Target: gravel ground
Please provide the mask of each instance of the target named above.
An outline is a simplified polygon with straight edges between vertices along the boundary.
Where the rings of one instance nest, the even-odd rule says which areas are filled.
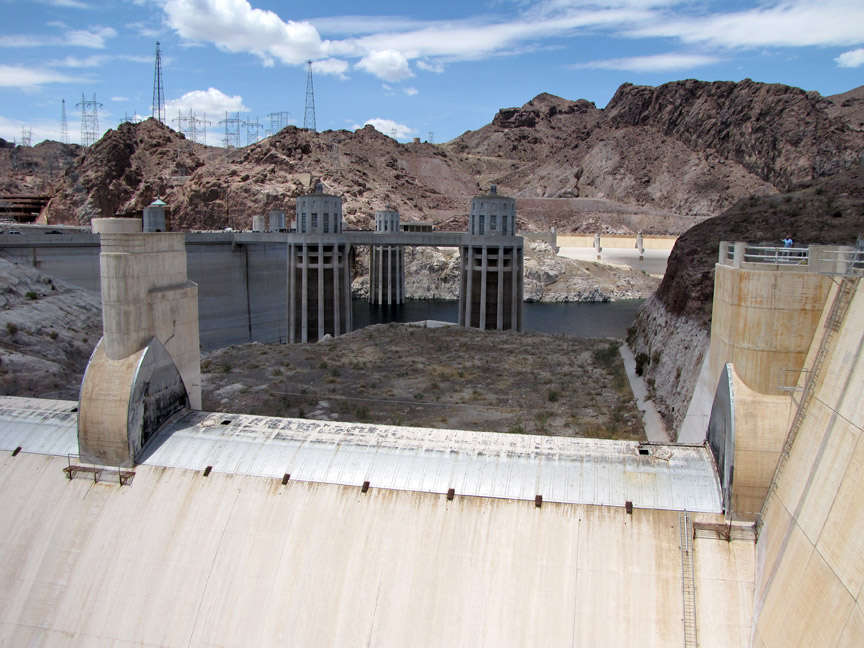
[[[618,352],[619,341],[509,332],[486,332],[458,327],[427,328],[398,324],[375,325],[340,337],[311,344],[277,345],[247,344],[214,351],[202,359],[204,410],[347,421],[358,421],[426,427],[621,439],[645,439],[644,428]]]

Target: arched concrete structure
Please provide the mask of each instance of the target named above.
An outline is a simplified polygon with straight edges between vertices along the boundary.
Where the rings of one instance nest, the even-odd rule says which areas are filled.
[[[131,465],[150,434],[182,407],[201,408],[200,369],[197,286],[186,279],[185,236],[181,233],[102,233],[100,265],[103,320],[103,336],[93,354],[84,376],[79,403],[79,452],[86,460],[108,465]]]

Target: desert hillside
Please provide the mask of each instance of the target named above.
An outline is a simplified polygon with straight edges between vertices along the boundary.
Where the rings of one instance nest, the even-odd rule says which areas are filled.
[[[156,121],[122,125],[80,154],[62,176],[48,181],[45,166],[32,169],[55,196],[42,215],[50,222],[86,222],[93,216],[137,213],[158,196],[171,204],[175,228],[250,228],[253,215],[281,208],[293,217],[293,198],[310,190],[312,182],[321,178],[330,192],[343,195],[345,219],[349,227],[369,228],[373,211],[391,205],[407,220],[433,221],[441,229],[464,229],[469,198],[492,183],[519,199],[520,229],[578,231],[678,233],[752,195],[770,195],[845,170],[858,161],[863,144],[860,88],[833,98],[787,86],[752,82],[706,82],[686,80],[655,87],[623,85],[603,110],[584,100],[573,101],[543,93],[520,107],[501,109],[489,124],[444,144],[401,143],[368,127],[358,130],[317,132],[289,127],[251,146],[228,150],[196,144]]]

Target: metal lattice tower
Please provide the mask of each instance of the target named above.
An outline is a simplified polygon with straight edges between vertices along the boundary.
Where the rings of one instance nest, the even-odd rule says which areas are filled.
[[[83,146],[90,146],[97,141],[99,136],[98,109],[104,106],[96,101],[95,92],[92,100],[87,100],[82,92],[82,101],[75,106],[81,108],[81,140]]]
[[[312,71],[312,60],[307,61],[308,69],[306,92],[305,110],[304,117],[304,129],[317,130],[316,125],[315,108]]]
[[[257,121],[248,121],[245,123],[246,129],[246,145],[248,146],[259,141],[262,124],[256,120]]]
[[[25,128],[22,124],[21,133],[21,139],[20,146],[28,147],[32,147],[32,128]]]
[[[165,102],[164,90],[162,74],[161,58],[160,41],[156,42],[155,62],[152,107],[152,116],[160,122],[165,123],[166,119]]]
[[[69,137],[67,117],[66,112],[65,99],[61,99],[61,113],[60,132],[61,142],[64,144],[69,144]]]
[[[246,123],[239,118],[239,112],[235,114],[235,117],[229,117],[226,111],[225,119],[219,122],[220,125],[224,125],[225,131],[225,135],[223,141],[223,145],[226,149],[237,148],[241,147],[240,129]]]
[[[273,135],[279,132],[289,124],[290,112],[282,111],[282,112],[269,113],[270,126],[267,133],[269,135]]]

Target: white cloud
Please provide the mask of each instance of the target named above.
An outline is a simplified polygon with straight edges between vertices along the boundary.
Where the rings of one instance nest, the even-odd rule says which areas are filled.
[[[382,133],[397,139],[404,139],[410,137],[417,131],[403,124],[387,119],[377,118],[367,120],[361,125],[355,124],[352,128],[356,130],[368,125],[372,125],[375,129]]]
[[[415,88],[413,87],[407,87],[403,89],[404,94],[411,96],[417,95],[419,91]]]
[[[327,54],[325,45],[314,27],[307,22],[283,21],[276,13],[267,10],[255,9],[245,0],[167,0],[164,5],[168,25],[183,38],[213,43],[222,49],[231,52],[246,52],[259,56],[265,64],[271,64],[274,58],[286,64],[301,64],[310,59],[318,59]]]
[[[864,48],[857,49],[845,52],[838,56],[835,60],[840,67],[854,68],[861,67],[864,63]]]
[[[100,66],[112,58],[106,55],[93,55],[85,58],[81,58],[72,56],[68,56],[63,59],[51,61],[51,65],[63,67],[78,68],[91,68]]]
[[[440,74],[444,72],[445,68],[444,64],[438,61],[417,60],[416,65],[419,69],[435,73]]]
[[[618,70],[637,72],[662,72],[676,70],[685,70],[717,63],[721,60],[717,57],[705,55],[676,53],[667,53],[637,57],[630,57],[600,60],[571,65],[571,69],[595,69]]]
[[[50,69],[37,67],[32,68],[21,66],[0,64],[0,87],[12,87],[27,90],[31,90],[43,85],[58,83],[71,83],[84,81],[84,79],[67,75]]]
[[[407,59],[402,52],[391,49],[371,51],[356,64],[357,67],[385,81],[400,81],[414,76]]]
[[[132,22],[125,25],[127,29],[133,30],[140,36],[150,38],[154,38],[159,37],[162,33],[162,31],[153,27],[146,23],[142,22]]]
[[[112,96],[110,100],[114,102],[127,102],[130,100],[129,97],[121,96]]]
[[[635,37],[662,37],[675,38],[688,43],[700,43],[723,47],[791,47],[859,44],[864,40],[864,5],[858,0],[793,0],[762,5],[745,11],[711,14],[680,18],[660,13],[654,16],[650,24],[625,31],[624,35]]]
[[[334,76],[342,80],[349,79],[345,74],[349,66],[348,62],[338,59],[332,58],[314,61],[312,65],[314,74],[320,74]]]
[[[51,36],[39,34],[21,34],[0,36],[0,46],[20,48],[25,47],[56,46],[66,46],[83,47],[97,49],[104,49],[106,45],[106,40],[115,37],[118,33],[111,27],[94,27],[89,29],[79,30],[70,30],[60,36]],[[62,23],[50,23],[53,27],[66,28]]]
[[[68,56],[62,59],[49,61],[49,65],[55,67],[82,68],[91,68],[98,67],[110,62],[118,60],[140,63],[153,64],[153,57],[117,54],[98,54],[83,58],[72,56]],[[163,58],[163,64],[167,59]]]
[[[191,111],[201,118],[208,114],[215,119],[221,119],[226,113],[249,112],[250,108],[245,107],[241,95],[229,96],[215,88],[211,87],[207,91],[197,90],[189,92],[178,99],[173,99],[166,102],[166,113],[171,120],[180,112],[187,114]]]
[[[66,8],[83,9],[88,10],[92,8],[91,6],[84,2],[77,0],[39,0],[40,4],[45,4],[51,6]]]

